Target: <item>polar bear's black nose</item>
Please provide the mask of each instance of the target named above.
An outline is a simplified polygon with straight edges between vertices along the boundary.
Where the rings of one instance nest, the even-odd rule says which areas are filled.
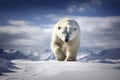
[[[66,39],[65,38],[65,42],[68,42],[70,40]]]

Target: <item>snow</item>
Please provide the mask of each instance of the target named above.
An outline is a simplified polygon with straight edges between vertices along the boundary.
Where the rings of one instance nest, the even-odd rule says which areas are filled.
[[[12,71],[8,69],[11,68],[16,68],[12,62],[11,61],[0,57],[0,74],[1,76],[3,72],[12,72]]]
[[[12,60],[12,61],[15,65],[18,68],[16,69],[10,69],[15,72],[5,73],[3,73],[5,74],[0,76],[0,80],[120,80],[120,75],[119,77],[120,71],[120,64],[112,64],[96,63],[90,63],[74,62],[65,62],[52,60],[48,61],[34,61],[18,60]]]
[[[75,62],[56,61],[54,56],[49,48],[42,48],[40,53],[33,50],[24,50],[23,52],[15,50],[8,50],[0,49],[0,80],[120,80],[120,75],[119,77],[120,71],[120,55],[119,57],[120,52],[120,48],[104,50],[96,54],[91,50],[86,48],[79,50],[79,52],[77,56],[77,61]],[[34,61],[29,61],[32,60]],[[45,54],[42,54],[43,53]]]

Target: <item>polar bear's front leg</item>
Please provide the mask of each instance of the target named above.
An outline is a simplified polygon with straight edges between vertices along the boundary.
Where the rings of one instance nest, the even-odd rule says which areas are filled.
[[[58,44],[54,43],[53,43],[51,47],[53,52],[55,56],[58,61],[63,61],[64,60],[66,56],[65,55],[61,49]]]
[[[78,49],[74,47],[70,46],[67,48],[67,52],[65,61],[76,61],[77,51]]]

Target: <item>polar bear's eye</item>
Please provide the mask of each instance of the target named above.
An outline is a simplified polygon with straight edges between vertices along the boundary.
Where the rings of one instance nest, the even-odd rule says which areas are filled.
[[[76,30],[76,28],[73,29]]]
[[[62,29],[60,28],[62,27],[58,27],[58,30]]]

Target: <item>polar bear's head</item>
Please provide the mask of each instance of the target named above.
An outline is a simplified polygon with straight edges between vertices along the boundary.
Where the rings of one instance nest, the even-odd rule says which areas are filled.
[[[59,21],[58,21],[57,25],[56,23],[55,31],[57,35],[62,41],[67,42],[71,41],[72,40],[77,36],[79,36],[80,29],[79,26],[76,21],[73,20],[68,18],[64,18],[62,19]]]

